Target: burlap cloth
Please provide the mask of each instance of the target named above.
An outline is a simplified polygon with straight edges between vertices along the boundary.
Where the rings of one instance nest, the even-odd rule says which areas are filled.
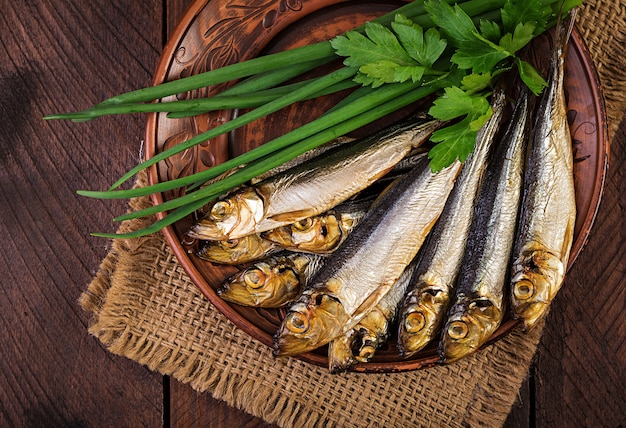
[[[504,423],[528,369],[541,335],[541,326],[527,335],[515,332],[486,349],[455,364],[423,370],[392,374],[353,374],[330,375],[326,368],[310,365],[293,358],[275,359],[268,348],[242,332],[213,307],[193,284],[175,258],[162,235],[158,233],[152,236],[129,240],[115,240],[98,273],[80,300],[82,307],[93,315],[89,330],[112,352],[129,358],[165,375],[170,375],[200,392],[207,391],[215,397],[269,422],[287,427],[338,426],[345,427],[370,426],[499,426]],[[597,67],[604,90],[609,118],[610,136],[616,130],[625,106],[626,66],[624,60],[626,41],[626,3],[622,0],[606,2],[588,0],[580,14],[578,24]],[[124,222],[120,229],[126,231],[143,227],[148,220]],[[131,201],[131,209],[139,209],[151,203],[147,197]],[[141,175],[136,185],[145,185],[145,176]]]

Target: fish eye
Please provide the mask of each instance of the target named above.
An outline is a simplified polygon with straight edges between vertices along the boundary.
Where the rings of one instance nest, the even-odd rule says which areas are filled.
[[[229,239],[227,240],[219,241],[221,246],[225,248],[235,248],[239,243],[239,239]]]
[[[266,278],[264,273],[261,269],[257,268],[251,268],[246,271],[244,277],[244,281],[247,286],[254,289],[260,288],[265,282]]]
[[[301,313],[297,312],[293,312],[286,316],[285,325],[289,331],[296,334],[303,333],[307,331],[309,327],[309,321],[307,317]]]
[[[453,339],[457,340],[465,338],[469,334],[469,329],[466,323],[462,321],[453,321],[448,327],[447,331],[449,336]]]
[[[442,299],[442,294],[443,294],[441,290],[432,289],[428,289],[424,291],[423,290],[421,297],[422,300],[427,304],[432,304],[430,305],[440,302]]]
[[[230,202],[226,201],[218,201],[212,206],[210,213],[211,218],[218,221],[224,219],[231,212],[232,208]]]
[[[516,283],[513,290],[514,295],[517,299],[522,300],[527,300],[532,297],[535,291],[533,283],[527,280],[523,280]]]
[[[371,360],[375,354],[377,348],[370,343],[366,343],[365,345],[361,347],[359,354],[359,356],[362,360],[367,361]]]
[[[309,229],[313,224],[313,219],[309,217],[304,219],[303,219],[294,223],[293,225],[294,229],[302,231]]]
[[[470,309],[475,309],[477,308],[483,311],[492,306],[494,306],[492,302],[488,300],[479,300],[472,302],[470,305]]]
[[[404,322],[407,333],[416,333],[423,329],[426,325],[426,321],[424,315],[420,312],[412,312],[406,316],[405,323]]]

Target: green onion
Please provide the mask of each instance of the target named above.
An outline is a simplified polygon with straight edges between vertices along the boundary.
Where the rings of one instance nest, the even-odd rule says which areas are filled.
[[[232,93],[227,91],[211,97],[172,101],[150,103],[112,104],[108,105],[73,113],[66,113],[47,116],[46,119],[70,119],[76,122],[90,120],[99,116],[130,113],[166,112],[170,118],[177,118],[186,117],[223,109],[229,110],[255,108],[276,100],[301,88],[315,80],[308,80],[249,93],[244,96]],[[351,80],[345,80],[308,96],[302,99],[311,99],[330,94],[356,86]]]
[[[197,135],[146,160],[126,173],[106,191],[78,190],[79,195],[104,199],[128,198],[142,196],[186,187],[186,194],[156,206],[117,217],[116,221],[138,218],[161,212],[168,214],[147,228],[126,234],[93,234],[108,237],[135,237],[152,233],[181,219],[228,191],[308,150],[389,114],[442,88],[444,83],[458,85],[460,81],[454,73],[447,73],[440,79],[427,83],[386,83],[379,87],[360,87],[318,118],[255,149],[199,173],[139,188],[116,190],[137,173],[171,156],[257,120],[291,104],[354,87],[356,83],[352,79],[359,70],[345,66],[321,76],[291,84],[286,83],[338,58],[330,42],[326,41],[252,59],[196,75],[115,96],[81,112],[50,115],[45,119],[70,119],[76,121],[90,120],[103,115],[152,112],[168,113],[168,118],[181,118],[216,110],[253,109],[215,128]],[[379,24],[389,27],[397,14],[402,14],[426,30],[435,25],[426,10],[425,0],[416,0],[376,19]],[[500,23],[500,10],[509,0],[467,0],[457,4],[476,23],[484,19]],[[189,99],[168,102],[166,98],[233,81],[233,86],[209,98]],[[558,0],[546,0],[540,5],[555,16],[559,10]],[[233,173],[210,184],[204,184],[227,172]],[[566,0],[568,8],[579,0]],[[442,3],[453,4],[456,0],[441,0]],[[354,30],[363,33],[365,25]],[[435,76],[440,70],[433,70]]]
[[[151,193],[162,192],[198,182],[205,182],[222,174],[232,169],[253,161],[290,145],[312,135],[367,111],[378,108],[381,104],[392,101],[415,86],[409,83],[387,85],[360,97],[338,109],[334,111],[332,115],[323,115],[313,121],[303,125],[258,147],[206,170],[195,174],[155,184],[155,185],[124,190],[95,191],[79,190],[78,193],[83,196],[105,199],[123,199],[151,194]],[[430,93],[436,89],[429,88]],[[170,209],[167,205],[164,209]]]
[[[113,238],[133,238],[147,235],[168,226],[192,213],[234,186],[240,182],[244,182],[277,166],[309,150],[368,124],[417,101],[433,93],[438,88],[434,87],[420,87],[407,91],[406,85],[399,85],[396,90],[397,95],[373,109],[368,109],[361,113],[302,140],[287,150],[257,160],[248,166],[217,182],[209,185],[190,194],[170,201],[116,218],[117,221],[127,220],[154,214],[170,208],[176,207],[176,203],[165,205],[183,198],[187,198],[184,204],[150,226],[143,229],[123,234],[94,233],[94,236]]]
[[[145,161],[128,172],[115,183],[111,186],[110,190],[115,189],[140,171],[156,163],[173,155],[184,151],[198,144],[238,128],[255,120],[277,111],[286,106],[305,99],[310,96],[335,84],[354,76],[356,70],[347,68],[343,68],[334,72],[324,76],[280,98],[270,102],[260,107],[208,131],[200,134],[178,145],[172,147]]]

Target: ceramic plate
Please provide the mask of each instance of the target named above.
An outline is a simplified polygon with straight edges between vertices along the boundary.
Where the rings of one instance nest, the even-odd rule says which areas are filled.
[[[195,74],[265,54],[331,38],[404,4],[398,1],[280,0],[205,0],[192,3],[163,52],[155,74],[154,84]],[[574,143],[576,199],[578,212],[570,267],[583,247],[590,231],[600,199],[607,165],[608,142],[604,107],[596,73],[580,35],[575,30],[567,57],[566,78],[568,113]],[[271,116],[168,159],[151,170],[151,181],[155,183],[198,172],[255,147],[317,116],[336,101],[332,96],[296,107],[286,108]],[[185,270],[204,295],[229,319],[248,334],[269,346],[285,311],[247,308],[226,302],[219,298],[215,291],[224,279],[236,272],[236,268],[208,263],[187,252],[180,241],[193,220],[191,216],[163,230],[168,242]],[[148,157],[235,117],[238,111],[220,111],[185,119],[167,119],[163,113],[149,116],[146,133],[146,153]],[[393,336],[372,362],[355,366],[353,370],[363,372],[378,372],[412,370],[437,364],[435,346],[430,346],[412,358],[405,361],[398,356]],[[298,356],[302,361],[327,366],[326,347]],[[181,98],[205,97],[223,90],[229,84],[222,84],[177,96]],[[535,50],[541,63],[547,59],[549,35],[536,41]],[[490,342],[500,339],[517,326],[513,320],[506,320]],[[154,203],[159,204],[177,195],[171,193],[154,195]],[[379,122],[359,134],[365,134],[387,123]],[[386,122],[399,119],[400,113]]]

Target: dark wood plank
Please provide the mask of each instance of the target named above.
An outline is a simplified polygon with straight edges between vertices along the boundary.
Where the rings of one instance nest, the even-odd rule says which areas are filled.
[[[533,368],[531,367],[528,376],[522,384],[518,393],[518,397],[510,412],[506,421],[505,420],[504,428],[511,428],[528,427],[532,426],[533,410],[531,406],[534,383],[532,378]]]
[[[626,421],[626,408],[624,404],[626,395],[626,330],[626,213],[626,120],[612,142],[611,155],[611,165],[606,182],[604,196],[588,245],[572,269],[549,314],[547,326],[538,351],[536,367],[536,426],[595,426],[612,427],[623,426]]]
[[[86,332],[88,318],[76,302],[107,250],[105,241],[89,237],[90,231],[115,229],[109,218],[124,211],[126,202],[102,202],[76,197],[75,189],[109,184],[137,161],[144,123],[141,117],[108,118],[80,125],[61,122],[45,123],[40,119],[44,114],[89,106],[112,94],[148,85],[165,37],[191,0],[171,0],[167,2],[149,1],[114,0],[106,2],[43,0],[28,2],[0,2],[0,24],[5,31],[0,39],[0,142],[0,232],[5,240],[0,248],[0,346],[0,426],[160,426],[165,410],[171,426],[268,426],[264,422],[172,380],[169,390],[171,409],[163,408],[162,377],[130,361],[110,354]],[[626,417],[623,402],[625,388],[626,340],[624,258],[626,251],[624,222],[626,123],[613,142],[612,159],[605,195],[589,244],[574,267],[551,312],[529,383],[524,385],[507,426],[623,426]],[[165,16],[168,26],[160,25]]]
[[[171,394],[171,413],[170,428],[186,427],[229,428],[233,427],[244,428],[269,428],[275,426],[265,422],[261,419],[250,415],[231,406],[222,401],[214,399],[209,393],[199,393],[195,391],[187,385],[174,381],[173,380],[170,388]]]
[[[157,426],[161,424],[162,402],[162,378],[135,363],[107,352],[98,341],[87,333],[88,315],[78,306],[78,299],[107,251],[107,241],[89,236],[92,231],[115,229],[110,219],[125,210],[125,202],[103,203],[76,196],[75,189],[96,186],[105,187],[137,161],[143,125],[143,118],[114,118],[78,125],[61,122],[43,122],[44,114],[83,108],[119,91],[148,83],[161,46],[161,2],[118,0],[103,2],[41,0],[28,2],[0,2],[0,26],[3,30],[0,40],[0,150],[0,233],[4,239],[0,251],[0,341],[2,348],[0,363],[0,426]]]
[[[208,393],[199,394],[189,386],[172,379],[170,381],[169,414],[170,418],[169,423],[172,428],[196,426],[209,427],[271,427],[261,419],[256,418],[221,401],[215,399]],[[166,7],[167,36],[172,33],[186,10],[193,1],[189,0],[167,0]]]

